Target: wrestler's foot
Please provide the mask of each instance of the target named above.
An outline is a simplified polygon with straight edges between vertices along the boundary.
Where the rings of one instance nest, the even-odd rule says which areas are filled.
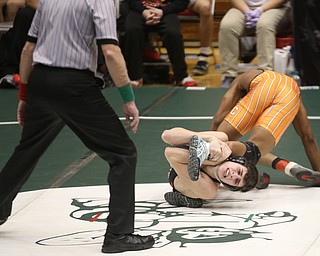
[[[265,189],[269,186],[270,182],[270,176],[268,174],[264,173],[259,173],[258,180],[257,184],[256,184],[255,188],[260,189]]]
[[[320,186],[320,173],[304,167],[298,164],[293,162],[289,162],[287,166],[285,168],[285,173],[295,178],[299,181],[307,185],[308,186]]]
[[[191,180],[196,181],[199,179],[200,169],[201,166],[204,161],[209,159],[210,157],[210,143],[203,140],[201,137],[195,135],[193,136],[192,136],[189,142],[189,152],[188,169],[188,173]]]
[[[177,191],[173,191],[175,192],[169,192],[165,193],[164,197],[167,202],[171,205],[178,206],[182,206],[192,208],[199,208],[203,206],[204,200],[199,198],[197,199],[188,197],[184,195]]]

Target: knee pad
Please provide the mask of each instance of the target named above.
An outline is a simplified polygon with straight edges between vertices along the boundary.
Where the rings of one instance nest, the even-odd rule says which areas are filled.
[[[246,142],[242,142],[246,147],[246,151],[244,155],[243,155],[247,160],[252,162],[255,166],[261,157],[261,154],[259,148],[253,143],[249,141]]]

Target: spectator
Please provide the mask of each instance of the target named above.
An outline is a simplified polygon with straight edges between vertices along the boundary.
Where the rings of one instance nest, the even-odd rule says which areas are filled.
[[[16,15],[16,14],[19,9],[24,7],[26,3],[25,2],[27,1],[23,0],[0,0],[0,6],[1,10],[0,15],[0,22],[9,22],[13,21]]]
[[[128,0],[130,10],[126,18],[125,25],[125,32],[126,36],[125,41],[125,55],[127,63],[129,76],[133,87],[140,87],[143,83],[142,74],[143,76],[143,57],[142,52],[144,44],[145,34],[151,31],[155,31],[159,33],[166,48],[173,68],[175,83],[175,85],[182,86],[197,86],[197,82],[190,77],[187,72],[187,66],[185,59],[184,47],[179,23],[178,14],[187,8],[188,1],[184,0],[168,0],[161,2],[151,2],[139,0]]]
[[[320,6],[320,1],[304,1],[292,0],[293,13],[295,28],[294,26],[295,46],[295,64],[300,76],[302,80],[302,85],[320,85],[320,30],[319,32],[320,24],[319,14]]]
[[[1,80],[0,87],[7,87],[14,86],[12,78],[13,78],[13,74],[19,73],[19,68],[21,52],[24,45],[26,41],[27,34],[29,29],[38,4],[38,0],[26,0],[26,6],[18,10],[14,20],[13,27],[8,31],[4,34],[0,42],[0,78],[6,78]]]
[[[209,65],[209,58],[212,53],[211,45],[212,41],[213,29],[213,19],[212,4],[212,0],[191,0],[189,5],[189,9],[195,13],[199,14],[200,20],[199,26],[200,48],[200,52],[198,55],[198,60],[196,66],[192,69],[193,75],[204,75],[208,73]]]
[[[273,56],[276,45],[276,35],[278,26],[282,20],[284,20],[289,9],[287,0],[231,0],[233,7],[225,15],[221,22],[219,33],[219,45],[221,60],[222,88],[229,88],[231,83],[238,74],[239,40],[239,38],[245,35],[255,33],[257,38],[257,48],[258,66],[263,69],[269,70],[273,70]]]

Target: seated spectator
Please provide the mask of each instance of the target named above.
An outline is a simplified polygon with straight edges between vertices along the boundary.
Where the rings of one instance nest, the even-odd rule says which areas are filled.
[[[26,7],[19,9],[14,20],[13,27],[2,36],[0,43],[0,78],[6,78],[1,80],[0,87],[9,87],[13,85],[13,75],[19,73],[20,58],[22,49],[26,41],[27,34],[29,29],[38,4],[38,0],[26,0]]]
[[[0,0],[0,11],[1,9],[0,16],[0,22],[9,22],[13,21],[16,15],[17,11],[21,8],[25,7],[25,0]]]
[[[292,0],[294,23],[295,24],[294,31],[295,44],[294,46],[295,62],[296,68],[298,71],[302,81],[302,85],[312,86],[313,85],[320,85],[320,35],[319,31],[320,25],[319,13],[318,12],[320,9],[320,1],[308,1]]]
[[[221,61],[222,88],[229,88],[232,82],[238,74],[239,42],[239,38],[248,34],[256,33],[257,43],[257,47],[258,67],[267,70],[273,70],[273,57],[276,46],[276,35],[278,26],[287,16],[289,8],[287,0],[231,0],[233,7],[226,14],[221,21],[219,33],[219,45]]]
[[[192,79],[188,74],[185,59],[184,46],[180,29],[179,19],[177,14],[181,12],[187,8],[188,2],[184,0],[168,0],[161,2],[151,2],[140,0],[127,0],[130,10],[126,18],[125,25],[125,55],[130,79],[132,87],[140,87],[143,83],[143,57],[142,53],[144,45],[145,37],[146,33],[153,31],[157,32],[161,37],[163,43],[167,50],[169,58],[173,68],[175,85],[180,86],[197,86],[197,82]]]
[[[204,75],[208,73],[209,67],[209,58],[212,53],[211,44],[212,44],[213,26],[212,2],[212,0],[191,0],[189,5],[189,9],[193,12],[198,14],[200,18],[199,28],[200,46],[200,51],[198,55],[198,60],[196,66],[192,69],[193,75]]]
[[[125,47],[124,43],[125,33],[125,20],[130,10],[130,8],[127,2],[127,0],[120,0],[119,7],[119,16],[117,20],[118,31],[119,35],[119,41],[121,50],[124,51]],[[159,52],[158,52],[150,41],[148,34],[146,34],[145,37],[143,50],[142,55],[143,53],[143,60],[147,62],[156,62],[163,61],[163,58],[162,60]]]

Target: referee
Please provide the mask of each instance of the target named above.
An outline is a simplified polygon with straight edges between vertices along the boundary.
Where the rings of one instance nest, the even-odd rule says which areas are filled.
[[[97,44],[101,45],[107,66],[123,100],[123,110],[131,129],[135,133],[139,123],[139,112],[134,101],[134,95],[131,87],[124,60],[118,45],[116,26],[116,10],[113,0],[58,0],[52,1],[40,0],[38,8],[29,31],[27,41],[21,54],[20,73],[21,79],[19,90],[18,121],[23,128],[20,143],[0,173],[0,224],[4,223],[11,214],[12,202],[15,197],[32,172],[39,159],[66,124],[88,148],[96,153],[110,165],[110,169],[107,179],[110,190],[109,213],[107,220],[107,227],[102,252],[111,253],[148,249],[154,245],[154,237],[134,235],[134,206],[135,200],[134,189],[136,162],[137,155],[135,146],[126,132],[117,115],[105,99],[95,81],[95,73],[97,66]]]

